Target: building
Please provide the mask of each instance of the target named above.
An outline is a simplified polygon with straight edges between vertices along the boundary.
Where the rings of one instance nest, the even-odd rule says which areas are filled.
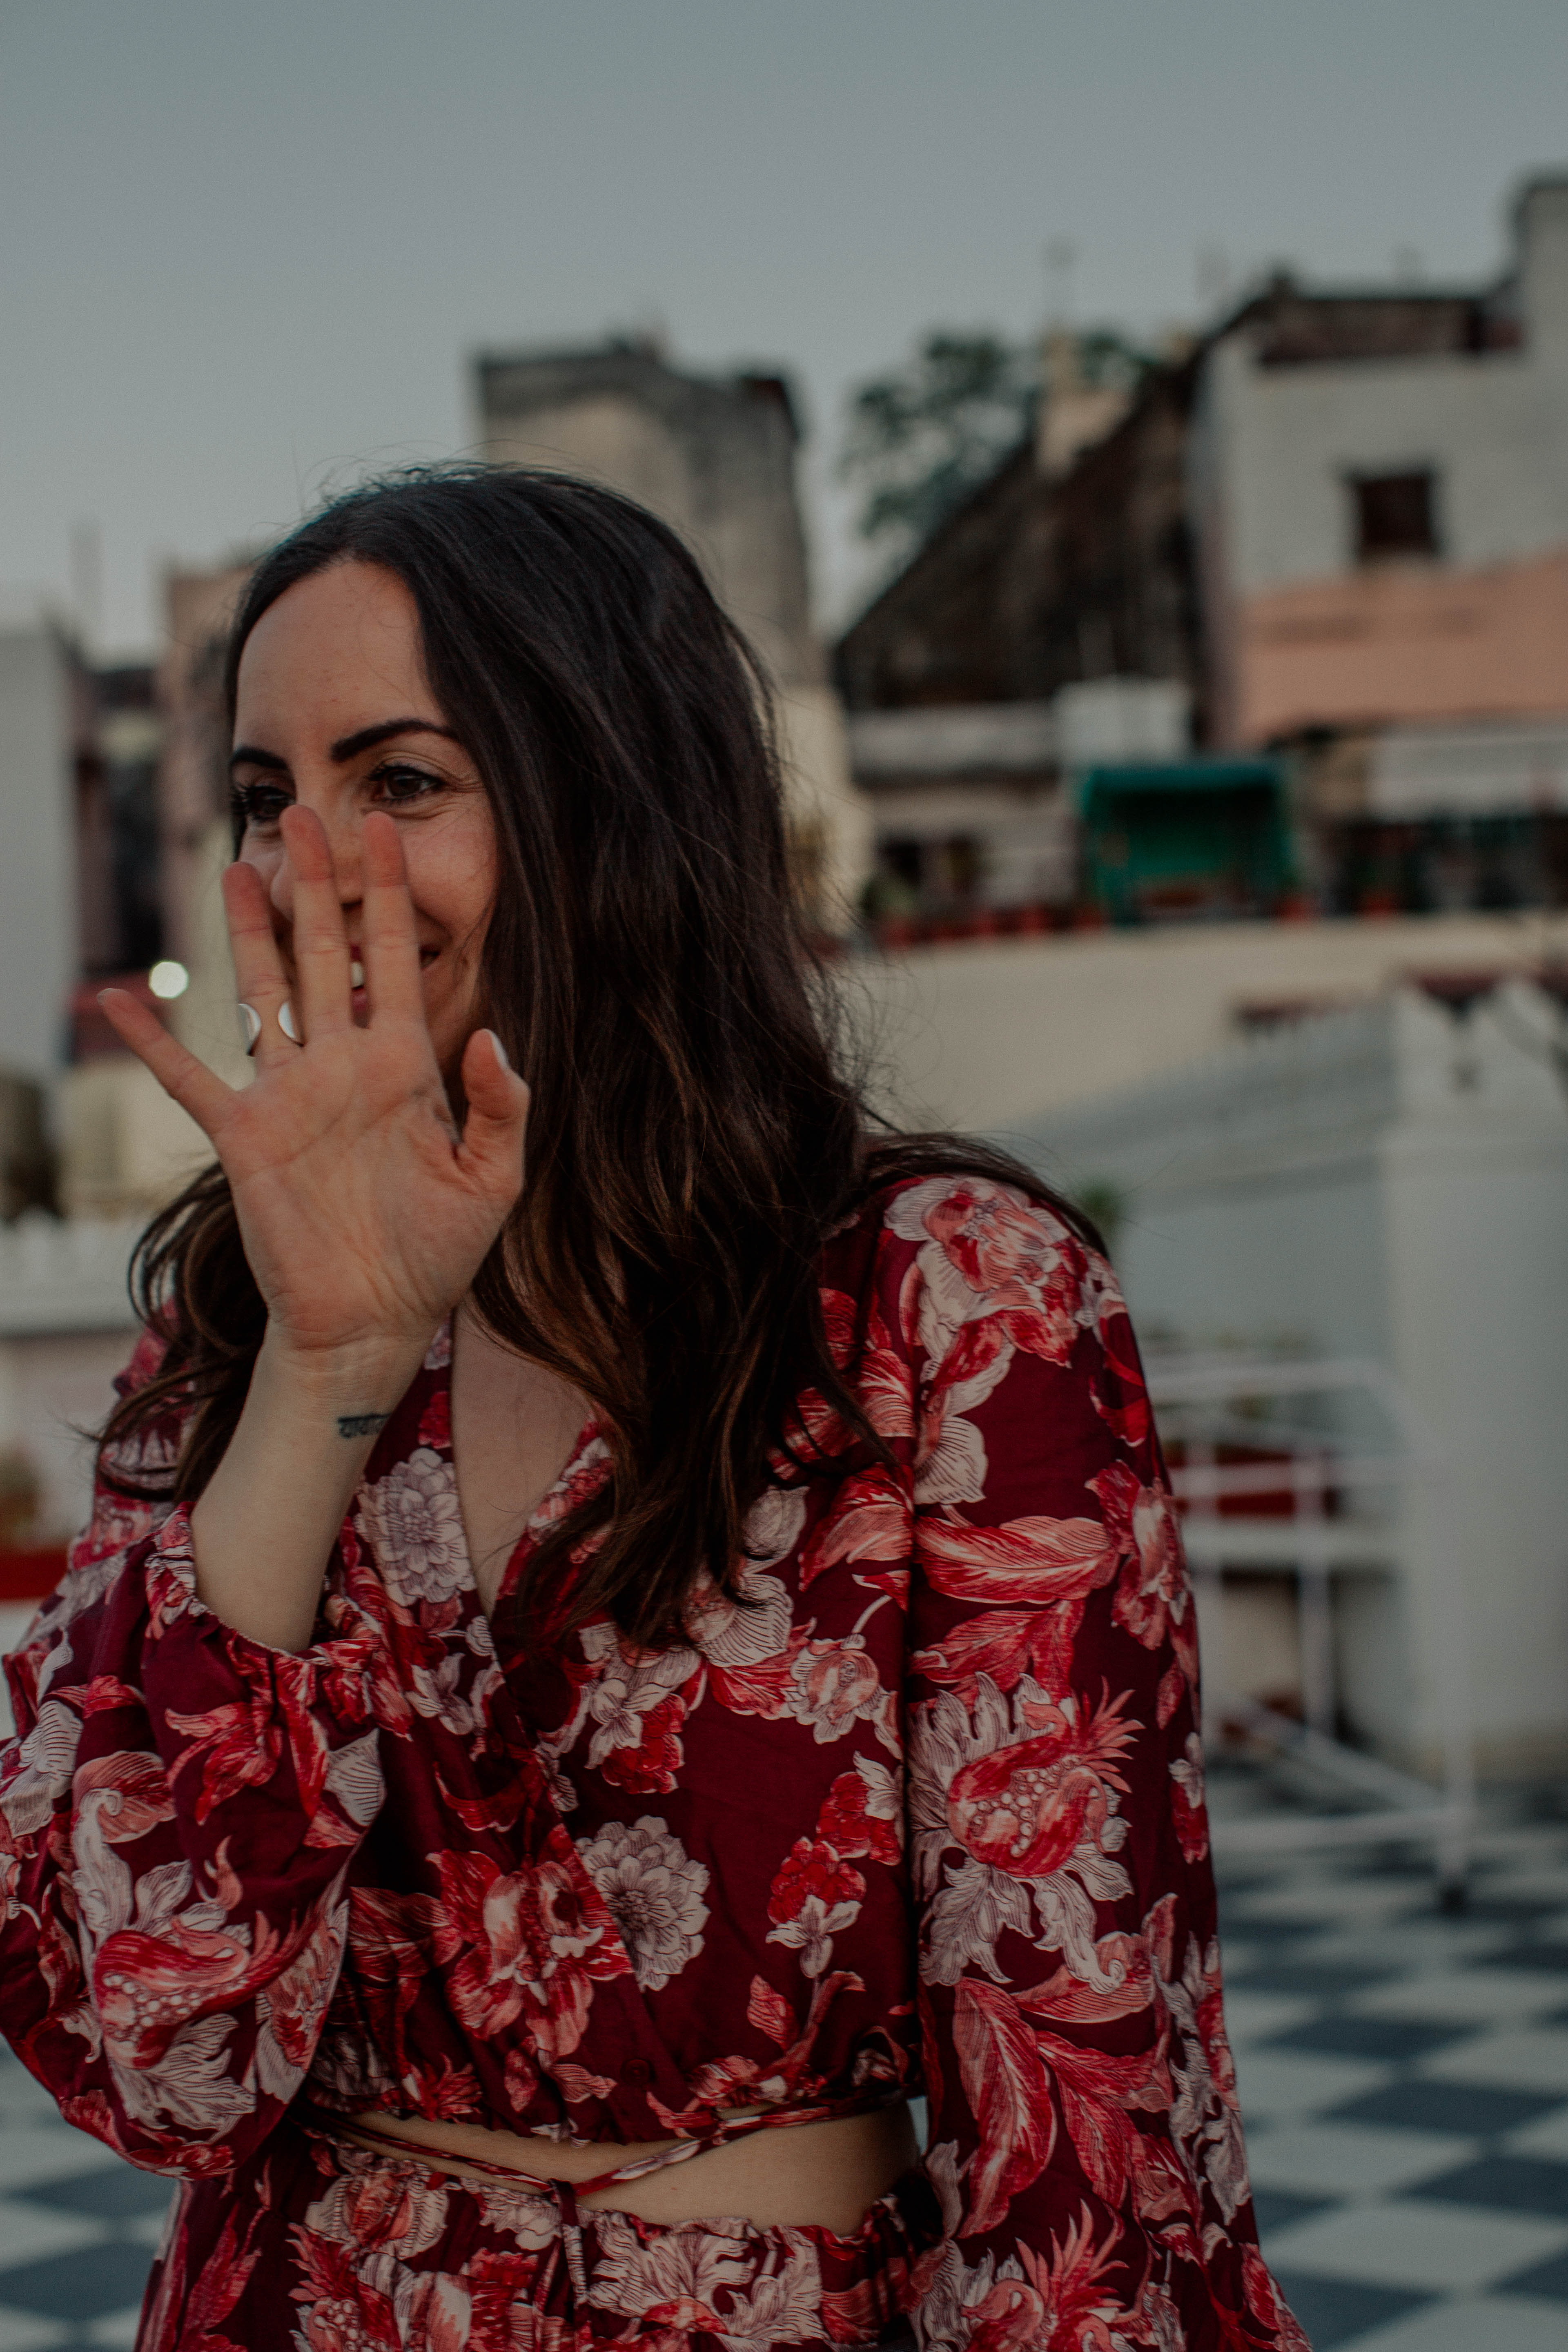
[[[1568,1035],[1562,1024],[1562,988],[1475,972],[1467,988],[1404,986],[1358,1008],[1288,1019],[1208,1058],[1022,1126],[1021,1139],[1044,1168],[1113,1213],[1117,1264],[1146,1346],[1238,1353],[1302,1365],[1359,1358],[1391,1370],[1434,1446],[1432,1472],[1397,1501],[1384,1496],[1359,1533],[1351,1504],[1340,1507],[1331,1616],[1344,1713],[1351,1734],[1395,1759],[1428,1768],[1442,1746],[1443,1548],[1463,1588],[1477,1760],[1494,1778],[1561,1771],[1568,1759],[1568,1547],[1559,1494],[1563,1399],[1568,1396]],[[1258,1562],[1234,1577],[1244,1639],[1227,1641],[1230,1686],[1289,1675],[1291,1596],[1262,1541]]]
[[[45,1086],[66,1061],[68,997],[79,977],[83,924],[79,882],[77,767],[88,746],[80,656],[64,630],[45,615],[30,623],[0,630],[0,793],[4,800],[5,855],[0,859],[0,1001],[5,1007],[4,1067],[14,1078]]]
[[[1496,283],[1473,289],[1308,289],[1282,273],[1120,395],[1075,382],[1058,337],[1048,340],[1038,428],[938,531],[844,635],[835,656],[858,773],[878,810],[874,914],[937,924],[1031,907],[1035,923],[1327,911],[1379,914],[1563,904],[1568,887],[1568,179],[1542,179],[1522,189],[1512,211],[1510,259]],[[1128,709],[1156,690],[1181,701],[1192,726],[1099,764],[1160,758],[1163,778],[1099,776],[1090,796],[1121,798],[1129,864],[1158,880],[1114,898],[1073,862],[1089,761],[1070,743],[1070,700],[1090,685]],[[978,768],[967,755],[982,712],[996,743],[1012,725],[1015,766]],[[1256,778],[1246,800],[1215,757],[1276,761],[1273,787]],[[1031,886],[1016,852],[1023,813],[1053,857]],[[1259,857],[1258,835],[1284,826],[1289,852]]]
[[[869,815],[851,781],[840,709],[810,616],[806,551],[795,474],[799,429],[789,383],[778,372],[707,377],[673,368],[654,342],[619,340],[586,349],[479,356],[473,366],[480,447],[490,461],[551,466],[607,483],[647,506],[678,530],[697,554],[717,595],[762,657],[779,698],[793,858],[804,903],[822,930],[844,930],[869,861]]]

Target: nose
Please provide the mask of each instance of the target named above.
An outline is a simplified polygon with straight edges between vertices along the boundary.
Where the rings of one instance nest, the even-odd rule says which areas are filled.
[[[360,826],[357,811],[312,798],[304,803],[313,808],[327,834],[340,903],[346,909],[358,904],[363,894]],[[286,927],[292,929],[294,918],[294,898],[297,877],[292,859],[285,849],[272,873],[269,893],[274,908]]]

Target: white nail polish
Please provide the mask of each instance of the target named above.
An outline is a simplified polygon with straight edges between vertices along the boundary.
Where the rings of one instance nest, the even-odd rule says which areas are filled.
[[[303,1042],[298,1027],[291,1000],[285,999],[278,1013],[279,1024],[286,1037],[298,1045]]]
[[[364,986],[364,971],[363,963],[357,958],[351,960],[351,984],[354,989]]]
[[[510,1072],[511,1068],[510,1058],[498,1034],[493,1029],[486,1032],[490,1037],[497,1058],[503,1068]]]
[[[259,1015],[248,1003],[241,1001],[237,1005],[242,1046],[247,1055],[252,1052],[260,1034],[262,1024]]]

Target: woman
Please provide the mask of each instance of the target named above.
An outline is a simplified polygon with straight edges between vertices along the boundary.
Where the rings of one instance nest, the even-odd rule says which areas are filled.
[[[255,1084],[232,1093],[123,993],[103,996],[115,1028],[210,1136],[219,1164],[151,1228],[139,1264],[145,1328],[104,1438],[96,1517],[11,1672],[21,1734],[0,1779],[7,1891],[0,2022],[69,2119],[182,2186],[148,2294],[142,2352],[637,2346],[1300,2347],[1257,2252],[1223,2023],[1194,1709],[1193,1612],[1130,1330],[1106,1264],[1022,1168],[951,1139],[865,1143],[860,1107],[832,1063],[789,910],[777,776],[748,658],[675,537],[628,502],[573,480],[500,470],[416,477],[355,492],[300,528],[253,575],[229,657],[237,856],[224,887]],[[918,2157],[908,2100],[929,2100],[929,2147]]]

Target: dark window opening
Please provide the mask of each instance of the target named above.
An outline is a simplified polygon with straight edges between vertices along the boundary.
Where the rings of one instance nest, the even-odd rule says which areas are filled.
[[[1434,475],[1430,468],[1352,478],[1350,484],[1354,508],[1357,561],[1363,563],[1400,557],[1432,555],[1438,553]]]

